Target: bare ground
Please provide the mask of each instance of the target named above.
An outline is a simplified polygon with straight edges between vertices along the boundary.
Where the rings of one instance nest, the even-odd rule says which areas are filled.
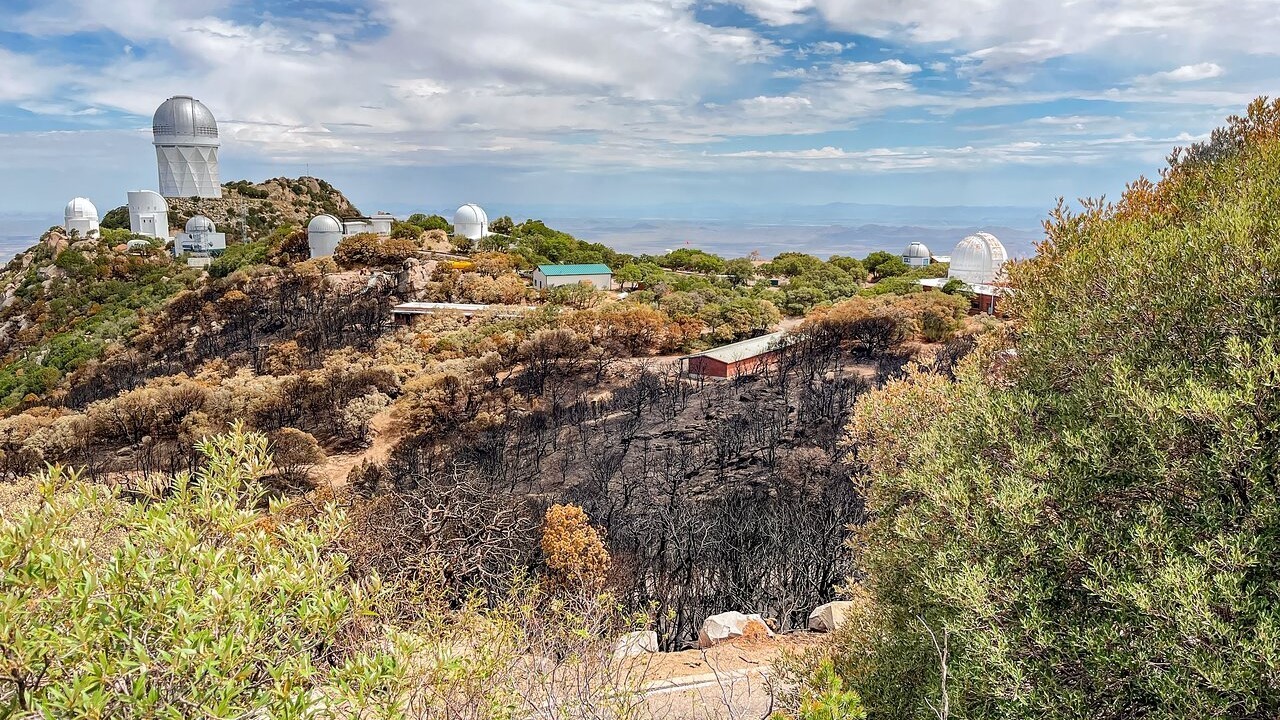
[[[391,451],[400,440],[401,436],[389,408],[370,418],[370,429],[371,445],[359,452],[330,455],[324,464],[317,466],[314,470],[314,474],[320,484],[327,484],[332,490],[345,486],[351,470],[366,460],[377,463],[385,463],[388,459]]]

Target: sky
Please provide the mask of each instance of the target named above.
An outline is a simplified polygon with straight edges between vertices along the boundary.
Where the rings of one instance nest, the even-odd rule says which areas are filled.
[[[1058,197],[1114,196],[1139,175],[1154,176],[1173,147],[1198,141],[1256,96],[1280,93],[1280,2],[1252,0],[907,0],[313,0],[0,0],[0,211],[57,214],[69,197],[87,195],[103,210],[125,203],[125,191],[157,186],[149,117],[166,96],[189,93],[209,106],[220,121],[222,180],[309,174],[329,179],[364,209],[447,211],[464,202],[480,202],[496,217],[505,207],[640,217],[676,208],[691,213],[846,203],[922,206],[1016,206],[1047,210]]]

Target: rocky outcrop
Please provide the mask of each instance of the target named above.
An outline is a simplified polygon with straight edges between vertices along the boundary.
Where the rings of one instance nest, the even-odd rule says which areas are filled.
[[[204,215],[212,220],[219,231],[227,234],[229,240],[240,239],[242,226],[251,240],[260,239],[279,227],[293,225],[302,228],[316,215],[331,214],[341,218],[361,215],[360,211],[339,191],[327,182],[317,178],[304,176],[299,178],[275,178],[256,184],[239,181],[224,184],[222,198],[215,199],[193,198],[169,198],[170,226],[180,231],[192,215]]]
[[[759,614],[744,614],[733,610],[708,617],[700,627],[698,645],[702,648],[708,648],[722,643],[739,639],[756,639],[775,636],[766,622]]]
[[[638,631],[624,634],[615,643],[613,655],[615,659],[637,656],[651,653],[655,653],[659,651],[658,637],[655,631]]]
[[[852,603],[848,601],[833,601],[820,606],[814,609],[809,616],[808,621],[809,629],[818,632],[834,632],[846,622]]]

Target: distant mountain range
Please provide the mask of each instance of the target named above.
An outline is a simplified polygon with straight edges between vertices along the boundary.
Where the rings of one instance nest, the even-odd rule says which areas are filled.
[[[491,219],[506,214],[518,220],[531,217],[542,219],[550,226],[586,240],[603,243],[624,252],[656,254],[688,245],[731,257],[756,251],[766,257],[791,250],[824,256],[838,254],[862,256],[874,250],[898,251],[914,240],[926,243],[935,254],[947,255],[960,239],[977,230],[987,230],[1002,240],[1014,258],[1034,255],[1034,244],[1044,237],[1039,223],[1046,213],[1042,209],[1011,206],[962,206],[940,207],[836,203],[814,206],[740,206],[731,204],[642,206],[600,212],[580,206],[488,206]],[[41,213],[0,213],[0,262],[33,244],[44,231],[62,220],[58,215]],[[400,216],[431,209],[391,207]]]

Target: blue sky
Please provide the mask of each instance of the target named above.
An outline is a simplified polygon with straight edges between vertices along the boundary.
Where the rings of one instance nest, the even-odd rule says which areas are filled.
[[[618,215],[674,204],[759,207],[836,202],[1050,207],[1057,196],[1115,195],[1137,175],[1155,173],[1172,147],[1197,141],[1255,96],[1280,92],[1280,9],[1274,0],[1076,0],[1065,4],[1018,0],[467,0],[369,0],[347,3],[292,0],[3,0],[0,17],[0,211],[57,212],[69,196],[86,194],[104,210],[123,203],[126,190],[156,186],[149,130],[151,110],[170,94],[193,94],[212,108],[222,127],[223,180],[309,173],[332,180],[366,210],[411,208],[444,211],[471,200],[492,208],[552,205]]]

